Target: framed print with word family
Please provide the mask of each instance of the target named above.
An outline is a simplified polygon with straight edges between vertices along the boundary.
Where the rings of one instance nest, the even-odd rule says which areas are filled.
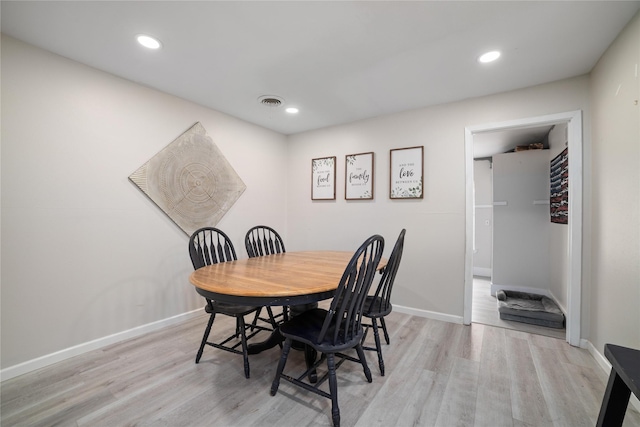
[[[317,158],[312,159],[312,171],[311,196],[312,200],[335,200],[336,168],[336,156],[331,157]]]
[[[369,200],[373,199],[373,184],[374,152],[366,152],[368,153],[351,154],[345,156],[345,200]]]
[[[423,198],[423,156],[424,146],[406,148],[390,150],[390,199],[419,199]]]

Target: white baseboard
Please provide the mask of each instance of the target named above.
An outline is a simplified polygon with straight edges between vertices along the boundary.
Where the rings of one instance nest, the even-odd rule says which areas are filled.
[[[476,267],[474,265],[473,270],[473,275],[476,276],[485,277],[490,278],[492,274],[492,268]]]
[[[560,309],[565,315],[565,316],[567,315],[567,311],[565,307],[560,303],[558,298],[556,298],[554,294],[551,291],[550,293],[550,298],[557,304]],[[587,347],[582,347],[582,343],[580,343],[581,348],[585,348]]]
[[[462,324],[463,322],[463,317],[425,310],[417,309],[393,304],[393,309],[401,313],[413,315],[421,317],[453,323]]]
[[[582,339],[581,342],[581,347],[586,348],[606,374],[609,376],[612,366],[608,361],[605,356],[598,351],[592,343],[587,340]],[[632,392],[629,402],[636,410],[640,412],[640,401]]]
[[[201,314],[203,309],[198,309],[193,311],[181,314],[144,325],[81,344],[43,356],[0,370],[0,380],[4,381],[36,370],[87,352],[94,350],[122,341],[142,335],[189,319]]]

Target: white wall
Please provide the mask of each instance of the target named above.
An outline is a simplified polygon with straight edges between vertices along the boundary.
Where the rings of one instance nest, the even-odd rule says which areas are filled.
[[[309,249],[315,246],[350,249],[365,237],[375,232],[393,242],[401,228],[407,229],[403,259],[394,290],[394,306],[410,308],[425,315],[444,315],[455,321],[462,321],[465,259],[465,176],[464,127],[577,110],[585,110],[585,143],[589,144],[588,77],[584,76],[536,87],[444,105],[435,106],[290,136],[288,209],[289,213],[289,238],[298,249]],[[424,200],[389,200],[389,149],[425,145]],[[375,184],[375,200],[367,202],[344,201],[344,155],[373,150],[376,155]],[[337,200],[330,202],[314,202],[310,200],[310,158],[334,155],[338,158]]]
[[[474,162],[474,194],[475,202],[474,211],[475,235],[473,261],[474,275],[487,277],[491,277],[492,266],[493,240],[493,185],[491,161],[487,160],[478,160]]]
[[[494,226],[492,288],[507,289],[538,293],[547,294],[549,287],[549,232],[550,224],[548,204],[533,204],[549,199],[549,150],[532,150],[518,152],[497,154],[493,156],[493,191],[494,203],[506,203],[494,207]]]
[[[1,359],[3,368],[202,307],[202,301],[187,280],[192,267],[187,252],[188,237],[127,179],[129,174],[199,120],[247,185],[246,191],[218,225],[233,238],[239,257],[246,257],[243,241],[245,230],[258,223],[266,223],[281,231],[286,240],[286,137],[282,135],[79,64],[2,35],[2,149],[1,180],[2,184]]]
[[[640,251],[640,85],[639,81],[640,55],[640,12],[633,19],[604,54],[592,72],[590,84],[591,100],[593,107],[592,133],[593,137],[593,173],[592,177],[593,217],[590,233],[593,241],[591,254],[591,288],[590,309],[591,317],[589,338],[598,351],[603,352],[604,344],[611,343],[640,349]]]

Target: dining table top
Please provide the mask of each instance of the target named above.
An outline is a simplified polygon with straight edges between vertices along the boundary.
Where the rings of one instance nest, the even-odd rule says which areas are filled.
[[[270,305],[287,305],[298,302],[318,301],[332,297],[348,264],[354,253],[346,251],[303,251],[299,252],[289,252],[219,263],[201,267],[190,274],[190,281],[202,296],[219,301],[233,303],[244,303]],[[387,260],[382,258],[378,267],[380,271],[386,264]]]

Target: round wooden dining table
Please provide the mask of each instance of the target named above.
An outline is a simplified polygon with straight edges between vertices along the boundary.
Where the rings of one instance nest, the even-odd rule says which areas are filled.
[[[190,276],[190,281],[195,287],[197,292],[205,298],[217,301],[242,305],[267,306],[304,306],[332,298],[348,263],[353,256],[353,252],[337,251],[304,251],[300,252],[289,252],[213,264],[195,270]],[[266,342],[249,345],[249,353],[254,354],[276,345],[283,340],[277,330]],[[384,268],[387,260],[382,258],[377,270]]]
[[[275,306],[304,304],[324,300],[332,297],[348,263],[354,252],[332,251],[304,251],[302,252],[289,252],[209,265],[195,270],[190,276],[190,282],[195,286],[198,293],[206,298],[222,302],[250,305],[264,305]],[[383,268],[387,260],[381,259],[378,269]]]

